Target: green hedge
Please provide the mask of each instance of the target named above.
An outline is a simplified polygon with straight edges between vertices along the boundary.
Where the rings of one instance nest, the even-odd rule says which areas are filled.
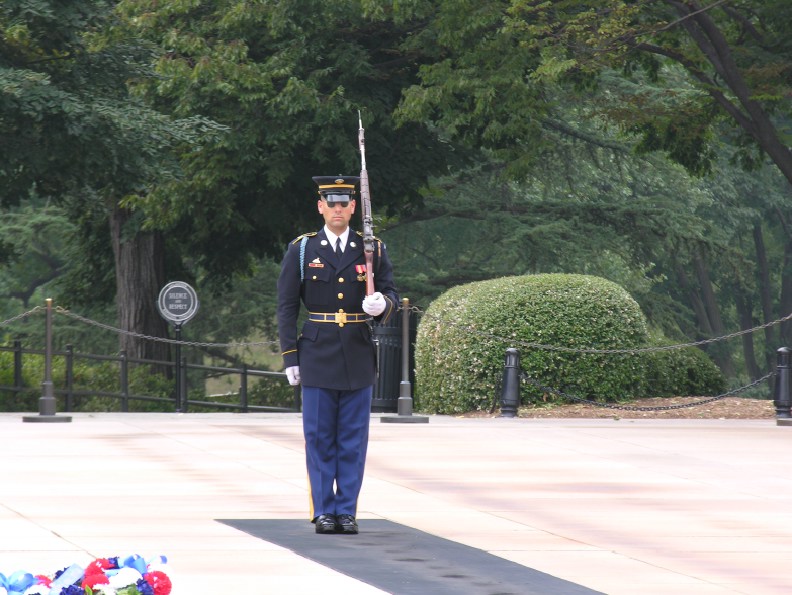
[[[418,328],[415,351],[416,373],[416,407],[426,412],[448,414],[487,409],[500,400],[500,387],[506,349],[513,346],[520,351],[522,371],[529,377],[544,385],[578,397],[602,401],[618,401],[637,396],[651,396],[664,360],[672,359],[683,367],[672,373],[663,371],[663,389],[672,391],[690,378],[691,368],[697,385],[709,385],[713,378],[723,381],[713,363],[696,355],[638,354],[591,354],[528,347],[526,343],[578,349],[625,349],[645,347],[651,343],[646,321],[639,306],[623,288],[607,280],[586,275],[545,274],[509,277],[463,285],[451,289],[435,300],[426,311]],[[541,396],[541,391],[524,383],[520,392],[524,402]]]
[[[24,388],[21,392],[0,391],[0,411],[11,412],[34,412],[39,410],[39,400],[42,395],[42,385],[45,375],[45,356],[35,354],[25,354],[22,359],[22,379]],[[130,366],[128,382],[131,394],[169,399],[168,403],[130,400],[129,411],[174,411],[174,405],[170,399],[173,389],[173,382],[157,374],[152,374],[148,365]],[[102,392],[116,393],[120,392],[119,366],[118,362],[87,362],[79,358],[72,367],[74,390],[90,390]],[[119,398],[99,396],[76,396],[74,406],[75,411],[107,412],[120,410],[121,402]],[[13,386],[14,353],[3,350],[0,354],[0,386]],[[52,359],[52,383],[56,389],[65,387],[66,370],[65,358],[59,356]],[[62,410],[63,396],[57,395],[58,411]]]
[[[647,396],[667,397],[672,396],[697,396],[712,395],[726,391],[726,382],[720,370],[704,352],[695,347],[687,347],[668,350],[656,351],[645,354],[647,383]],[[668,346],[670,342],[660,335],[654,334],[649,340],[652,346]]]

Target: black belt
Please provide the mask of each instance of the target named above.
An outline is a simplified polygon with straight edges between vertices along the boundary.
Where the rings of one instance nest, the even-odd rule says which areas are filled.
[[[309,313],[308,320],[312,322],[320,322],[333,323],[337,324],[341,327],[348,323],[359,323],[366,322],[368,318],[368,315],[360,313],[347,313],[340,309],[338,312],[330,313]]]

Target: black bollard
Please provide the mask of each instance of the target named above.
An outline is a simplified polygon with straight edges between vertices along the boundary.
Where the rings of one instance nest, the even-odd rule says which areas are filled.
[[[775,380],[774,397],[774,403],[776,410],[776,415],[777,419],[789,419],[792,415],[790,411],[792,407],[792,385],[790,382],[790,354],[792,354],[792,350],[786,347],[782,347],[777,350],[777,375]]]
[[[399,416],[411,416],[413,412],[413,400],[411,394],[411,385],[409,373],[409,366],[410,340],[409,333],[410,329],[409,318],[409,299],[405,297],[402,301],[402,344],[401,348],[402,370],[402,379],[400,383],[399,397],[397,403],[397,411]]]
[[[53,354],[52,341],[52,298],[46,298],[46,317],[45,338],[46,342],[45,347],[45,376],[42,385],[42,395],[39,401],[39,415],[35,416],[23,416],[23,422],[71,422],[71,416],[58,416],[56,413],[56,401],[54,391],[54,385],[52,379],[52,358]]]
[[[500,417],[515,417],[520,403],[520,395],[519,378],[520,362],[519,351],[513,347],[506,350],[505,364],[503,373],[501,403],[501,412]]]
[[[409,333],[410,329],[409,316],[410,311],[409,304],[409,299],[405,297],[402,301],[402,342],[401,346],[402,366],[402,379],[400,383],[399,396],[397,403],[398,416],[385,416],[381,417],[381,422],[386,423],[428,423],[429,418],[425,416],[417,416],[413,415],[413,403],[411,385],[409,374],[409,364],[410,346]]]

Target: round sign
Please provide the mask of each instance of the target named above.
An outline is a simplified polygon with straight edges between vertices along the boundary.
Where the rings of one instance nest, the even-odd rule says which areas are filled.
[[[160,313],[164,318],[176,324],[181,324],[187,322],[194,316],[198,309],[199,305],[197,294],[191,286],[182,282],[171,282],[161,289],[158,300],[158,305]]]

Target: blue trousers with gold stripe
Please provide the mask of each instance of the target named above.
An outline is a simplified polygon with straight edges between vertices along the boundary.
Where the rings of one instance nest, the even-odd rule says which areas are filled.
[[[303,386],[302,390],[303,408],[303,425],[308,476],[310,484],[311,520],[323,514],[357,514],[357,502],[363,479],[367,450],[373,386],[353,391],[345,391]]]

